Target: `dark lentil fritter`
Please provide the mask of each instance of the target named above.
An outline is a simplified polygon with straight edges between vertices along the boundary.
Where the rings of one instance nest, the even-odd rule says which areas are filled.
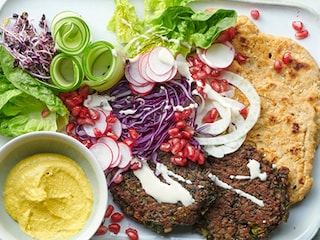
[[[235,189],[239,189],[263,201],[264,206],[260,206],[248,199],[240,196],[232,190],[228,190],[218,187],[215,188],[219,193],[217,198],[205,215],[196,224],[197,229],[208,239],[228,240],[231,239],[243,240],[260,239],[266,239],[270,233],[275,228],[282,222],[286,221],[289,215],[288,178],[289,169],[285,168],[275,169],[271,164],[263,159],[263,155],[251,146],[244,146],[236,152],[227,156],[222,159],[217,159],[210,157],[207,160],[211,166],[212,174]],[[267,172],[267,181],[262,181],[258,178],[249,180],[230,179],[230,175],[240,175],[251,176],[247,164],[249,159],[253,159],[260,162],[261,172]]]
[[[173,164],[170,160],[171,155],[161,152],[159,154],[160,162],[167,166],[168,170],[173,172],[192,182],[191,185],[180,181],[179,183],[190,192],[194,199],[194,203],[188,206],[185,206],[179,202],[174,204],[170,203],[160,203],[144,191],[138,178],[134,175],[132,171],[128,171],[123,174],[123,181],[117,184],[113,183],[110,187],[110,192],[112,193],[114,202],[118,204],[123,212],[129,217],[143,224],[158,233],[166,233],[170,232],[177,226],[194,225],[201,215],[207,210],[209,205],[214,201],[215,197],[214,183],[210,181],[208,175],[210,170],[206,164],[200,165],[189,161],[188,166],[184,167],[180,167]],[[151,169],[155,170],[155,164],[149,161],[149,165]]]

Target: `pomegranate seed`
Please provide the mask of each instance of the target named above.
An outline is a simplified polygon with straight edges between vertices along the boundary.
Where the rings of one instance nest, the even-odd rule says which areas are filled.
[[[196,159],[195,154],[196,153],[195,149],[196,151],[195,147],[190,144],[189,144],[185,146],[184,151],[184,156],[189,159],[193,161]]]
[[[282,65],[281,61],[277,59],[277,60],[274,61],[274,68],[276,72],[280,73],[282,70]]]
[[[235,27],[231,27],[228,29],[227,30],[229,38],[229,41],[233,40],[235,38],[236,34],[236,28]]]
[[[95,120],[99,120],[100,119],[100,115],[99,111],[98,111],[94,109],[89,109],[88,112],[89,110],[89,115],[91,119]]]
[[[121,227],[120,226],[118,223],[111,223],[113,224],[109,224],[108,227],[109,231],[110,231],[115,234],[118,234],[120,230]]]
[[[123,176],[124,175],[120,174],[114,179],[114,183],[118,184],[122,182],[123,180]]]
[[[89,112],[89,109],[86,107],[81,107],[79,114],[79,117],[82,118],[90,118],[91,119]]]
[[[120,222],[124,217],[124,215],[122,213],[116,212],[112,214],[111,217],[111,221],[114,222]]]
[[[215,91],[219,93],[220,93],[220,85],[216,79],[215,79],[211,81],[210,84],[211,88]]]
[[[229,88],[229,82],[225,79],[221,79],[220,81],[219,79],[220,88],[220,92],[224,92],[228,90]]]
[[[177,122],[182,120],[183,118],[182,113],[177,111],[175,112],[174,113],[174,120]]]
[[[214,108],[209,111],[208,112],[203,118],[202,121],[204,123],[212,123],[216,121],[218,117],[219,113],[217,109],[215,108]]]
[[[174,155],[179,152],[183,149],[183,144],[182,146],[181,142],[178,142],[172,146],[171,153]]]
[[[138,231],[135,229],[131,228],[127,228],[125,231],[125,232],[130,240],[138,240],[139,238]]]
[[[200,153],[198,157],[198,162],[200,165],[204,164],[205,159],[203,153]]]
[[[291,61],[291,52],[285,52],[283,55],[282,60],[285,65],[288,65]]]
[[[88,118],[78,118],[77,120],[77,124],[82,125],[87,125],[85,124],[92,125],[92,127],[95,123],[92,119]]]
[[[183,149],[186,145],[187,145],[188,141],[187,139],[183,138],[182,139],[181,137],[180,142],[182,146]]]
[[[203,70],[201,71],[203,71],[208,75],[210,75],[212,71],[212,68],[211,67],[207,65],[203,65],[201,69]]]
[[[130,137],[126,138],[122,141],[129,146],[131,149],[133,147],[135,143],[134,139],[133,139]]]
[[[228,30],[225,30],[221,32],[219,36],[215,41],[216,42],[222,43],[228,41],[229,41],[229,35]]]
[[[135,162],[131,164],[130,169],[134,171],[141,169],[142,165],[141,166],[141,162]]]
[[[111,114],[109,115],[108,115],[106,120],[108,124],[109,123],[115,123],[117,121],[117,117]]]
[[[299,21],[293,21],[292,24],[293,29],[300,32],[301,31],[302,31],[304,26],[303,22]]]
[[[237,53],[235,57],[236,60],[240,65],[246,63],[246,59],[247,60],[245,56],[241,53]]]
[[[86,99],[88,97],[89,93],[89,87],[90,86],[86,85],[84,86],[79,89],[78,90],[78,94],[84,98],[82,99]]]
[[[192,109],[188,108],[190,109],[184,109],[182,113],[182,115],[184,119],[190,117],[192,113]]]
[[[104,217],[105,218],[109,218],[110,217],[114,210],[114,206],[110,204],[107,206],[107,207]]]
[[[187,139],[191,139],[192,135],[190,132],[186,131],[181,131],[180,133],[182,138]]]
[[[295,35],[296,39],[301,40],[307,38],[309,36],[309,32],[306,30],[301,30],[303,31],[296,32]]]
[[[106,234],[108,230],[108,228],[106,226],[102,225],[101,224],[97,230],[94,235],[96,236],[100,236]]]
[[[162,143],[160,146],[160,150],[166,152],[170,152],[172,148],[172,145],[168,142],[166,143]]]
[[[106,136],[110,137],[114,140],[118,140],[119,137],[112,131],[108,131],[106,134]]]
[[[184,120],[180,120],[182,121],[178,121],[176,124],[176,127],[179,129],[184,129],[186,126],[186,122]]]
[[[247,107],[242,108],[239,112],[240,114],[243,118],[246,118],[248,114],[248,111]]]
[[[184,157],[177,156],[173,156],[172,158],[171,156],[171,161],[175,164],[179,166],[185,166],[187,163],[187,159]]]
[[[90,148],[93,144],[90,140],[82,140],[81,142],[86,148]]]
[[[101,129],[95,128],[94,127],[93,132],[96,138],[99,138],[103,136],[103,133],[99,130]]]
[[[44,118],[50,115],[50,110],[46,108],[42,110],[41,114],[42,118]]]
[[[194,135],[195,131],[193,127],[191,126],[186,126],[186,128],[184,130],[188,132],[192,135]]]
[[[78,117],[82,108],[81,106],[76,106],[72,108],[71,111],[71,115],[75,117]]]
[[[74,129],[76,125],[75,123],[71,122],[67,124],[66,127],[66,131],[68,135],[72,134]]]
[[[260,14],[259,10],[255,9],[251,10],[250,14],[251,16],[254,20],[258,20],[260,18]]]
[[[136,130],[135,128],[129,128],[128,131],[131,138],[135,140],[139,138],[140,136]]]
[[[170,128],[168,131],[168,135],[174,137],[178,135],[180,131],[180,129],[176,127],[172,127],[174,128]]]

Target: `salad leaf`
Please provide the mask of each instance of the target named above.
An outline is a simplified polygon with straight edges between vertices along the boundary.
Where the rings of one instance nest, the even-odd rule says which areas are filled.
[[[134,37],[138,35],[143,32],[143,24],[139,19],[135,10],[134,6],[129,3],[128,0],[115,0],[116,7],[114,13],[107,26],[107,29],[111,31],[116,33],[117,40],[121,43],[127,43]]]
[[[161,46],[166,47],[171,50],[174,55],[180,53],[186,56],[194,47],[208,48],[220,34],[223,31],[236,24],[237,17],[237,13],[233,10],[220,9],[214,12],[205,11],[195,12],[191,7],[186,6],[194,0],[166,0],[162,1],[158,0],[146,0],[144,7],[144,19],[140,21],[133,5],[127,0],[116,0],[116,9],[112,18],[108,25],[108,29],[116,33],[119,42],[126,44],[125,49],[128,58],[132,58],[141,53],[144,53],[157,46]]]
[[[21,69],[13,67],[13,58],[7,50],[3,46],[0,50],[0,130],[0,134],[9,137],[14,137],[29,132],[46,130],[47,131],[56,131],[61,129],[68,122],[69,112],[60,99],[52,92],[28,74]],[[42,115],[43,111],[49,109],[50,111],[46,117]]]
[[[158,17],[163,11],[169,7],[174,6],[186,6],[190,3],[195,1],[197,0],[145,0],[144,3],[144,8],[145,20],[147,21],[154,17]]]

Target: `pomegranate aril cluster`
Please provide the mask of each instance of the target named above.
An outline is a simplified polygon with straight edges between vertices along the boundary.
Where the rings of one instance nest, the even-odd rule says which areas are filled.
[[[160,145],[160,150],[166,152],[170,152],[173,156],[169,159],[175,164],[181,166],[186,166],[188,161],[189,160],[193,162],[197,162],[200,164],[204,164],[204,156],[203,152],[199,149],[192,145],[192,140],[194,133],[194,128],[188,124],[186,120],[190,117],[192,111],[191,109],[187,109],[182,111],[176,111],[174,116],[175,120],[175,124],[172,128],[168,129],[168,140]]]
[[[105,226],[105,221],[102,222],[102,223],[97,230],[95,234],[97,236],[106,234],[109,231],[113,233],[113,234],[117,234],[120,232],[121,228],[120,222],[124,219],[124,215],[120,212],[114,211],[115,209],[113,205],[109,204],[107,207],[106,212],[105,210],[104,220],[109,220],[109,224]],[[128,237],[128,239],[133,240],[137,240],[139,239],[139,235],[137,230],[133,228],[129,227],[125,229],[125,232]]]

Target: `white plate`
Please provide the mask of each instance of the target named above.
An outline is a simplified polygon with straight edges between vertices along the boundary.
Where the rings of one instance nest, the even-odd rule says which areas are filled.
[[[320,2],[312,0],[306,0],[302,1],[266,0],[255,1],[251,0],[245,1],[238,0],[230,1],[217,1],[213,2],[208,0],[206,1],[201,1],[192,4],[195,10],[202,10],[207,7],[219,7],[233,9],[237,10],[238,14],[244,14],[249,16],[250,11],[253,7],[259,9],[261,16],[259,20],[254,22],[259,26],[261,32],[269,33],[294,38],[294,31],[291,26],[292,20],[302,20],[311,35],[306,39],[298,42],[306,47],[320,66],[320,51],[319,46],[320,33],[319,29],[320,23]],[[54,15],[63,10],[72,10],[81,14],[89,25],[93,34],[93,40],[97,40],[104,39],[113,43],[117,43],[114,34],[106,32],[106,25],[114,10],[114,2],[111,0],[67,0],[69,1],[59,0],[52,1],[48,0],[12,0],[8,1],[0,0],[0,21],[13,14],[27,11],[30,17],[39,20],[43,12],[49,21]],[[315,181],[312,189],[304,201],[294,206],[291,210],[288,222],[281,225],[272,235],[271,240],[282,240],[286,239],[295,240],[310,240],[316,233],[320,225],[320,214],[318,213],[320,198],[320,174],[315,174],[320,172],[320,152],[318,149],[314,164],[313,176]],[[122,223],[123,228],[130,226],[138,228],[141,239],[159,239],[159,236],[135,223],[127,220]],[[184,229],[168,236],[160,236],[165,239],[204,239],[200,236]],[[135,3],[139,14],[142,15],[143,4],[142,0],[130,1]],[[114,239],[115,237],[108,234],[102,237],[96,237],[93,239]],[[7,142],[7,138],[0,136],[0,146]],[[118,236],[118,238],[128,239],[123,230]]]

